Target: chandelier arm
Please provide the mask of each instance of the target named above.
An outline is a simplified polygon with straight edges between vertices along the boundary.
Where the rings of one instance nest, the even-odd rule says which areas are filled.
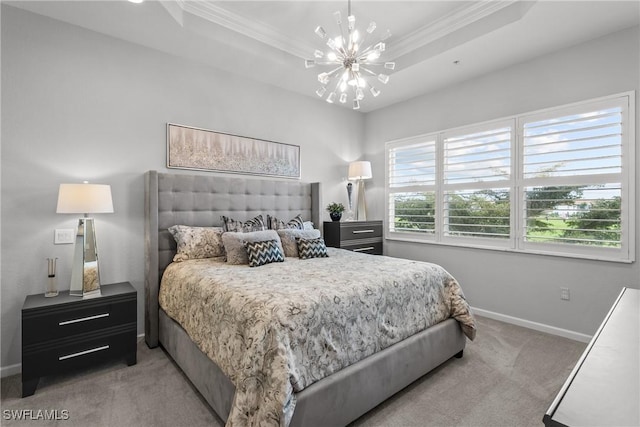
[[[361,66],[360,69],[368,73],[373,76],[378,75],[375,72],[365,67]]]

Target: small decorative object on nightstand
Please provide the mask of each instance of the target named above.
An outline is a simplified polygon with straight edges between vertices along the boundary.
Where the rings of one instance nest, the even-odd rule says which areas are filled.
[[[378,220],[376,221],[361,221],[339,222],[324,222],[324,239],[327,246],[336,247],[351,250],[355,252],[359,252],[377,255],[382,255],[383,251],[382,228],[382,221]]]
[[[343,204],[342,203],[338,203],[332,202],[326,208],[330,215],[330,218],[335,222],[340,221],[342,214],[342,213],[345,209]]]
[[[102,286],[102,296],[89,299],[79,299],[69,295],[68,291],[61,292],[57,298],[45,298],[44,294],[30,295],[26,297],[22,310],[22,397],[33,395],[41,377],[81,367],[90,366],[108,359],[123,357],[129,366],[136,364],[137,306],[137,291],[127,282]]]

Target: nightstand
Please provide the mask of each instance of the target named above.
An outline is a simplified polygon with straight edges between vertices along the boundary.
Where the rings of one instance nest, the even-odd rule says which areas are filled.
[[[324,222],[324,238],[326,245],[369,254],[382,255],[383,251],[382,228],[382,221],[378,220],[376,221],[348,221],[342,222],[336,221],[328,222]]]
[[[77,368],[91,366],[111,359],[124,358],[129,366],[136,364],[137,312],[137,292],[129,282],[101,286],[102,296],[88,299],[68,295],[68,291],[62,292],[56,297],[46,298],[44,294],[30,295],[26,297],[22,310],[22,397],[30,396],[34,393],[41,377]]]

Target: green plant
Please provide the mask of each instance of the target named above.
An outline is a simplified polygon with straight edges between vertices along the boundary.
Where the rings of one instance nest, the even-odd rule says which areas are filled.
[[[344,205],[342,203],[338,203],[332,202],[327,206],[326,210],[330,213],[342,213],[345,209]]]

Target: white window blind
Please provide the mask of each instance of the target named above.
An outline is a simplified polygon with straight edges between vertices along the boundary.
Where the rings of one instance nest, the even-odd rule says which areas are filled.
[[[442,134],[443,158],[442,208],[443,228],[443,239],[479,238],[509,239],[511,234],[510,229],[511,205],[510,200],[511,161],[512,155],[513,120],[470,127]]]
[[[390,231],[398,233],[404,233],[433,234],[435,230],[435,199],[436,177],[436,137],[423,137],[395,147],[391,147],[387,150],[388,178],[388,202]]]
[[[532,248],[549,246],[561,251],[605,253],[612,250],[628,252],[628,232],[623,234],[623,203],[628,204],[626,188],[628,179],[623,168],[623,154],[628,138],[623,131],[627,124],[627,97],[589,103],[573,107],[524,116],[521,119],[522,126],[523,212],[523,244]]]
[[[485,123],[387,143],[387,188],[388,218],[386,238],[435,242],[446,244],[629,262],[635,260],[635,145],[635,93],[622,94]]]

